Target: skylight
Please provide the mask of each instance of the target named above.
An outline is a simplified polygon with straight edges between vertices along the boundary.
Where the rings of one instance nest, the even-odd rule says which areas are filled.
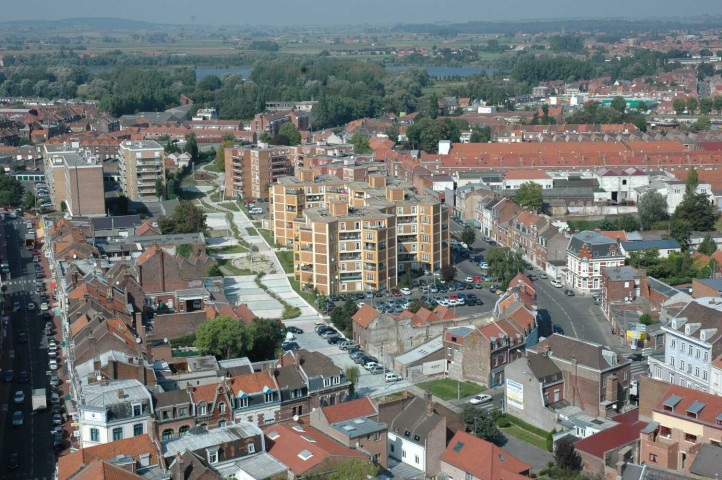
[[[455,446],[453,447],[453,451],[457,452],[457,453],[461,451],[464,446],[464,443],[462,442],[457,442]]]
[[[313,455],[311,452],[307,450],[302,450],[298,455],[298,457],[305,461],[311,458]]]

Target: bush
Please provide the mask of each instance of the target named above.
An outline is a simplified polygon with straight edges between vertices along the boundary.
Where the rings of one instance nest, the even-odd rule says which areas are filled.
[[[284,307],[282,314],[282,319],[286,320],[289,319],[295,318],[301,315],[301,310],[297,307],[289,306],[291,305],[286,304]]]
[[[500,428],[506,428],[511,426],[511,423],[507,417],[502,416],[497,419],[497,423]]]
[[[547,437],[548,432],[538,427],[532,425],[512,415],[506,414],[505,417],[512,423],[522,428],[543,438]]]
[[[185,336],[170,340],[170,343],[173,348],[184,347],[192,347],[196,339],[196,334],[190,334]]]

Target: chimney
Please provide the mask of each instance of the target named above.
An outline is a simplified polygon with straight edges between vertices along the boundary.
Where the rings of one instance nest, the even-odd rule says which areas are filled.
[[[139,356],[138,365],[138,380],[144,385],[146,385],[147,379],[147,371],[145,367],[145,363],[142,354]]]
[[[573,402],[572,405],[576,407],[578,393],[577,386],[577,378],[578,366],[578,362],[575,355],[573,355],[572,362],[573,380],[572,384],[573,392],[572,398]]]
[[[183,461],[181,452],[179,450],[176,455],[176,460],[178,467],[178,471],[180,475],[180,478],[185,478],[185,473],[183,467]]]
[[[606,390],[606,397],[605,397],[607,401],[616,402],[618,399],[618,379],[616,374],[613,374],[607,377],[605,386]]]
[[[430,391],[430,385],[427,385],[424,397],[426,401],[426,414],[430,416],[433,412],[433,399],[432,395]]]
[[[99,371],[101,367],[101,361],[100,357],[95,357],[93,361],[93,367],[94,371]]]
[[[123,390],[122,389],[118,389],[117,392],[117,396],[119,400],[122,400],[125,396],[125,394]]]

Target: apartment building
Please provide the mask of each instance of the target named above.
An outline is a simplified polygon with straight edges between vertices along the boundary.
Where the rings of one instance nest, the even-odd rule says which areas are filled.
[[[448,213],[437,200],[414,194],[406,184],[386,185],[386,177],[375,175],[369,176],[369,183],[343,181],[336,177],[319,177],[312,179],[307,169],[297,169],[297,177],[284,177],[271,187],[272,222],[274,237],[279,244],[294,246],[295,277],[304,285],[309,283],[325,294],[355,291],[374,291],[395,287],[398,273],[413,270],[437,270],[449,262],[449,247]]]
[[[259,144],[255,146],[236,148],[229,148],[225,150],[225,195],[232,197],[238,197],[246,199],[267,199],[269,195],[269,186],[275,183],[281,177],[293,174],[293,167],[291,163],[289,147],[277,146],[268,146],[268,144]]]
[[[714,478],[713,474],[719,474],[722,437],[722,397],[679,386],[668,385],[661,395],[655,395],[648,400],[651,408],[643,409],[640,403],[640,413],[645,410],[652,420],[645,429],[640,432],[641,448],[640,462],[682,472],[695,474],[701,477]]]
[[[88,150],[81,149],[78,143],[69,144],[43,145],[45,177],[50,200],[57,209],[61,209],[63,203],[69,214],[75,216],[98,216],[105,215],[105,200],[103,182],[103,166],[102,161]]]
[[[602,267],[618,267],[624,265],[625,258],[619,244],[610,238],[596,231],[584,231],[572,236],[567,247],[567,284],[576,290],[585,293],[589,293],[593,290],[599,290],[602,286]]]
[[[135,201],[152,200],[160,200],[156,195],[156,181],[159,177],[165,184],[164,165],[164,149],[160,144],[152,140],[142,141],[123,141],[118,148],[120,181],[123,191],[128,198]]]
[[[701,297],[693,300],[678,312],[662,329],[665,334],[665,350],[663,356],[650,356],[649,367],[652,378],[706,392],[710,390],[711,368],[712,361],[722,355],[722,299],[713,297]]]

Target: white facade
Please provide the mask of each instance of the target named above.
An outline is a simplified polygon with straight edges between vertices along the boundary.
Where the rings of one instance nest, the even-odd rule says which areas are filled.
[[[426,468],[425,447],[415,443],[391,432],[388,432],[388,455],[400,461],[426,473],[425,468]]]
[[[634,168],[620,169],[615,170],[603,169],[595,173],[595,177],[599,183],[599,187],[606,192],[611,193],[612,200],[621,200],[633,197],[633,193],[634,189],[648,185],[650,182],[650,176]]]
[[[571,236],[567,252],[567,284],[577,291],[586,294],[602,288],[602,268],[623,266],[625,259],[620,246],[614,241],[596,231],[584,231]]]
[[[640,197],[646,193],[653,191],[658,192],[667,199],[668,214],[673,214],[678,205],[681,203],[684,197],[686,186],[685,182],[672,177],[660,176],[650,178],[650,182],[648,185],[639,187],[630,192],[634,201],[638,202]],[[704,193],[708,195],[711,203],[714,197],[713,197],[711,185],[707,183],[699,183],[695,189],[696,193]]]
[[[533,183],[541,185],[543,189],[549,189],[553,188],[553,179],[547,176],[546,178],[536,178],[514,179],[509,179],[505,178],[502,183],[502,189],[507,190],[514,190],[519,189],[522,184],[527,183]]]

